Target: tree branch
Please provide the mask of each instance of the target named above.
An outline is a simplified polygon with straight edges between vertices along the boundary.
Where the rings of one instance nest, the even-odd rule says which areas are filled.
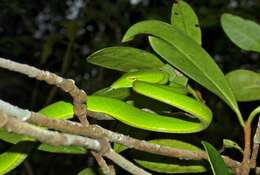
[[[72,79],[65,79],[55,74],[48,71],[44,71],[31,66],[25,64],[17,63],[8,59],[0,58],[0,67],[12,71],[27,75],[28,77],[37,79],[38,80],[44,81],[51,85],[54,85],[60,88],[64,91],[69,93],[72,96],[74,105],[74,112],[75,114],[79,119],[82,123],[88,125],[88,122],[86,116],[87,116],[87,112],[86,108],[85,103],[87,96],[85,92],[77,87]]]
[[[8,115],[2,111],[0,111],[0,127],[5,129],[9,132],[13,132],[18,134],[22,134],[33,138],[41,142],[54,146],[61,146],[59,145],[68,146],[81,146],[87,149],[94,150],[113,161],[115,163],[123,168],[127,168],[125,170],[135,175],[139,175],[139,173],[146,175],[150,175],[151,174],[138,167],[117,153],[112,150],[108,141],[108,140],[104,139],[96,140],[98,139],[93,139],[81,136],[68,134],[64,133],[60,133],[56,131],[51,131],[42,129],[38,127],[15,118]]]
[[[93,155],[101,169],[104,175],[113,175],[109,167],[106,162],[100,154],[94,151],[91,151],[92,156]]]
[[[32,113],[29,119],[28,117],[28,122],[38,125],[48,127],[51,129],[55,129],[64,132],[81,135],[86,136],[93,138],[107,138],[111,142],[122,144],[130,148],[136,149],[142,151],[148,152],[169,157],[173,157],[183,159],[192,160],[190,159],[196,160],[207,159],[207,154],[203,151],[195,152],[164,146],[147,142],[143,140],[136,139],[125,135],[108,130],[97,125],[90,125],[86,127],[78,123],[66,120],[61,120],[49,118],[37,113]],[[240,166],[240,163],[234,160],[233,160],[226,156],[222,156],[225,162],[229,167],[236,168]]]
[[[207,159],[207,154],[203,151],[195,152],[163,146],[157,144],[153,144],[145,141],[136,139],[125,135],[113,132],[96,125],[90,125],[86,127],[79,123],[66,120],[55,119],[49,118],[43,115],[38,113],[30,112],[30,116],[26,118],[28,122],[37,125],[47,127],[50,129],[54,129],[59,131],[77,135],[87,136],[88,137],[98,139],[107,138],[111,142],[122,144],[130,148],[133,148],[142,151],[149,152],[154,154],[163,155],[169,157],[173,157],[183,159],[192,160],[190,159],[196,160]],[[240,166],[240,163],[227,157],[228,156],[223,156],[224,161],[229,167],[236,168]],[[23,110],[17,107],[16,106],[14,109]],[[4,105],[6,106],[7,104],[12,105],[8,103]],[[2,102],[3,104],[7,102]],[[0,105],[1,110],[1,103]]]
[[[4,112],[0,111],[0,127],[5,128],[8,132],[12,132],[25,135],[33,138],[40,141],[41,142],[46,143],[53,146],[57,146],[61,145],[68,146],[82,146],[86,148],[98,151],[101,151],[105,145],[101,145],[100,141],[97,140],[75,135],[60,133],[56,131],[51,131],[42,129],[38,127],[27,123],[15,118],[11,117],[10,117],[6,114]]]
[[[135,175],[151,175],[151,174],[136,166],[131,162],[130,162],[119,154],[118,154],[112,149],[111,148],[109,152],[108,150],[108,152],[104,154],[104,156],[112,160],[118,165],[122,168],[129,172],[130,172]]]

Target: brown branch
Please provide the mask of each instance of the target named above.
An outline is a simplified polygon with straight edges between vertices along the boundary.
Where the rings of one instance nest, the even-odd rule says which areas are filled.
[[[245,124],[244,129],[244,145],[243,158],[240,169],[239,174],[242,175],[248,175],[250,170],[250,164],[251,148],[251,123],[247,121]]]
[[[11,117],[10,117],[6,114],[4,112],[0,111],[0,127],[5,129],[9,132],[12,132],[25,135],[33,138],[40,141],[41,142],[46,143],[53,146],[57,146],[61,145],[68,146],[82,146],[86,148],[94,150],[99,151],[103,150],[105,145],[103,145],[97,140],[84,137],[75,135],[60,133],[56,131],[51,131],[42,129],[36,126],[23,122],[18,119]]]
[[[136,139],[125,135],[113,132],[96,125],[90,125],[87,127],[85,127],[79,123],[74,122],[66,120],[61,120],[49,118],[37,113],[31,113],[33,114],[28,118],[28,122],[38,125],[47,127],[51,129],[55,129],[60,131],[89,137],[94,138],[107,138],[111,142],[122,144],[130,148],[133,148],[138,150],[166,156],[190,160],[193,159],[199,160],[203,159],[207,159],[207,155],[204,151],[196,152],[189,151],[170,147],[163,146],[156,144],[149,143],[145,141]],[[223,156],[224,161],[229,167],[236,168],[240,166],[240,163],[227,157],[228,156]]]
[[[44,81],[51,85],[54,85],[60,88],[64,91],[69,93],[72,97],[73,98],[74,110],[75,115],[76,115],[83,124],[88,125],[88,122],[86,116],[87,116],[87,112],[85,104],[84,104],[86,100],[87,96],[85,92],[77,87],[72,79],[65,79],[55,74],[48,71],[44,71],[31,66],[25,64],[17,63],[8,59],[0,58],[0,67],[12,71],[27,75],[28,77],[37,79],[38,80]]]
[[[104,175],[113,175],[109,167],[106,162],[100,154],[94,151],[91,151],[92,156],[93,155],[101,169]]]
[[[131,162],[130,162],[119,154],[118,154],[112,149],[111,148],[109,152],[108,150],[108,152],[104,154],[104,156],[112,160],[118,165],[122,168],[131,173],[135,175],[151,175],[151,174],[136,166]]]
[[[107,165],[109,166],[110,171],[112,175],[116,175],[116,173],[115,166],[112,164]]]
[[[8,115],[2,111],[0,111],[0,128],[4,128],[9,132],[13,132],[18,134],[22,134],[33,138],[41,142],[54,146],[61,146],[59,145],[68,146],[81,146],[91,150],[95,150],[103,156],[108,158],[118,165],[123,168],[128,168],[124,170],[136,175],[140,173],[146,175],[150,175],[149,173],[138,167],[117,153],[112,150],[109,143],[107,139],[102,139],[98,140],[76,135],[61,133],[54,131],[45,130],[36,126],[27,123],[15,118]]]

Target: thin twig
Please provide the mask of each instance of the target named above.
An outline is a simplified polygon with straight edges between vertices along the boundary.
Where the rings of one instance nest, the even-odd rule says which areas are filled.
[[[104,175],[112,175],[112,174],[109,167],[106,162],[100,154],[94,151],[91,151],[92,156],[93,155],[101,169]]]
[[[127,171],[135,175],[151,175],[151,174],[136,166],[131,162],[126,159],[119,154],[117,154],[114,150],[110,149],[110,151],[109,151],[105,154],[103,155],[106,157],[110,159],[122,168]]]
[[[85,104],[84,104],[86,100],[87,96],[85,92],[77,87],[72,79],[65,79],[55,74],[48,71],[44,71],[31,66],[25,64],[17,63],[8,59],[0,58],[0,67],[12,71],[27,75],[29,77],[34,78],[38,80],[44,81],[51,85],[55,85],[71,95],[73,99],[74,107],[74,112],[75,114],[79,119],[82,123],[87,125],[88,123],[86,116],[87,116],[87,112]]]
[[[110,170],[110,171],[112,175],[116,175],[116,172],[114,164],[110,164],[108,165]]]

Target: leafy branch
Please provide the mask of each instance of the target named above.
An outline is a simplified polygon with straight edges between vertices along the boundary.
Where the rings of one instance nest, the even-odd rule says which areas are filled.
[[[113,151],[109,145],[112,143],[117,143],[122,144],[130,148],[165,156],[191,160],[196,160],[207,159],[207,153],[203,151],[196,152],[164,146],[147,142],[143,140],[139,140],[122,134],[116,133],[96,125],[87,125],[67,120],[55,119],[49,118],[41,114],[19,108],[1,100],[0,106],[1,112],[1,126],[10,132],[14,132],[20,134],[24,134],[40,141],[41,142],[53,145],[72,145],[83,146],[88,149],[93,150],[110,159],[116,164],[128,171],[134,174],[150,174],[137,167],[121,156]],[[37,78],[41,75],[39,79],[44,80],[48,83],[53,84],[57,83],[62,89],[72,89],[66,86],[65,88],[61,85],[65,80],[55,74],[40,70],[34,67],[14,62],[6,59],[0,58],[0,68],[7,68],[10,70],[22,73],[31,77]],[[226,165],[237,171],[241,164],[237,161],[233,160],[226,156],[222,156]],[[57,131],[50,131],[39,128],[35,126],[42,126]],[[74,96],[76,102],[81,96]],[[80,111],[74,111],[81,114]],[[69,85],[75,86],[73,83]],[[72,91],[68,91],[73,95]],[[43,75],[47,75],[44,78]]]
[[[256,131],[252,149],[252,121],[259,113],[259,107],[252,111],[247,120],[243,118],[239,108],[238,102],[245,101],[259,100],[259,86],[260,78],[259,73],[247,70],[236,70],[225,75],[212,58],[201,46],[201,32],[197,16],[189,5],[183,1],[179,0],[174,4],[170,24],[161,21],[153,20],[142,21],[129,28],[123,37],[122,42],[127,42],[141,34],[147,35],[151,47],[157,55],[143,50],[130,47],[110,47],[97,51],[88,57],[88,61],[94,64],[108,68],[127,72],[109,87],[97,92],[88,97],[85,91],[77,87],[72,79],[66,79],[48,71],[44,71],[31,66],[0,58],[0,67],[12,71],[20,73],[55,86],[70,94],[73,100],[73,105],[60,102],[46,107],[58,111],[56,107],[63,108],[64,114],[48,115],[52,112],[43,111],[35,112],[20,108],[0,99],[0,127],[4,129],[1,139],[15,144],[9,151],[24,151],[24,154],[16,152],[9,157],[8,151],[0,155],[1,162],[6,161],[9,167],[0,166],[0,173],[6,173],[23,161],[35,146],[35,140],[53,147],[66,146],[71,151],[75,145],[84,153],[89,150],[96,160],[104,175],[116,175],[114,168],[105,159],[110,159],[116,165],[133,174],[151,174],[145,170],[137,166],[119,154],[124,149],[135,149],[143,152],[187,160],[208,160],[214,174],[231,174],[225,165],[229,167],[237,175],[248,175],[251,169],[259,170],[256,162],[259,149],[259,123]],[[200,131],[208,127],[212,119],[212,113],[199,92],[192,88],[188,82],[189,78],[201,85],[224,101],[236,114],[244,133],[243,161],[239,162],[226,156],[221,156],[215,148],[206,142],[202,142],[206,152],[185,142],[175,141],[170,143],[166,139],[147,141],[143,137],[139,139],[115,132],[90,122],[88,116],[98,119],[111,119],[110,115],[128,125],[147,130],[172,133],[190,133]],[[235,44],[245,50],[259,52],[259,41],[254,35],[260,31],[260,26],[253,22],[228,14],[224,14],[221,19],[223,29]],[[178,116],[161,115],[153,111],[149,107],[142,110],[133,106],[133,101],[124,102],[120,99],[126,100],[130,95],[130,88],[138,93],[182,110],[182,114],[196,119],[183,119]],[[76,35],[68,35],[70,42],[67,50],[64,71],[71,60],[69,56]],[[135,159],[137,163],[148,169],[160,172],[165,165],[153,169],[153,162],[147,162]],[[70,120],[73,115],[78,116],[79,122]],[[42,144],[37,149],[51,151]],[[203,172],[207,169],[202,165],[198,165],[201,169],[197,172]],[[235,148],[235,142],[230,141],[231,148]],[[171,113],[171,110],[161,111],[163,113]],[[184,172],[193,166],[184,167]],[[77,30],[76,26],[72,26],[71,30]],[[20,143],[24,141],[29,141],[33,143],[24,143]],[[240,28],[236,26],[244,26]]]

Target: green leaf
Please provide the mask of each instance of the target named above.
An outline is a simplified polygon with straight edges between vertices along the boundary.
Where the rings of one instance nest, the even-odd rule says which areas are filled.
[[[161,70],[168,73],[169,75],[169,79],[170,83],[175,83],[179,84],[183,86],[187,86],[188,80],[189,79],[176,69],[171,66],[172,65],[166,64],[159,69]]]
[[[187,87],[188,85],[188,78],[186,76],[182,75],[178,76],[176,76],[176,78],[171,82],[170,83],[171,86],[171,83],[175,84],[178,84],[182,86]]]
[[[124,145],[120,144],[114,143],[113,147],[114,151],[118,153],[122,152],[127,149],[128,149],[128,147]]]
[[[34,140],[28,137],[25,137],[24,135],[13,133],[11,133],[2,128],[0,128],[0,139],[6,142],[10,143],[15,144],[21,141],[26,141],[26,140],[30,141],[31,139],[31,141]]]
[[[188,76],[199,83],[203,86],[217,95],[227,103],[236,113],[242,126],[245,124],[243,120],[236,101],[231,89],[221,70],[220,69],[208,53],[198,44],[184,33],[175,27],[169,24],[160,21],[152,20],[148,20],[136,24],[129,28],[123,38],[123,42],[126,42],[130,40],[135,36],[142,33],[146,34],[153,35],[160,38],[150,37],[150,43],[155,51],[172,65],[180,70]]]
[[[96,173],[94,172],[95,171],[90,168],[86,168],[82,170],[76,175],[96,175]]]
[[[153,54],[150,53],[146,51],[130,47],[108,47],[110,48],[105,48],[98,51],[90,55],[87,59],[87,61],[93,64],[108,68],[125,72],[128,72],[134,69],[136,70],[145,69],[157,69],[162,66],[164,65],[162,61]]]
[[[243,149],[235,142],[229,139],[223,139],[223,147],[226,148],[233,148],[239,150],[243,155]]]
[[[213,171],[214,175],[231,175],[231,173],[229,173],[229,169],[226,166],[222,158],[219,153],[210,143],[203,141],[202,142],[202,143],[205,149],[208,154],[208,159],[210,163],[212,171]]]
[[[201,45],[201,28],[200,30],[198,18],[196,14],[193,10],[189,5],[189,4],[184,1],[180,0],[173,4],[171,19],[171,23],[176,27],[181,30],[185,33],[195,41],[199,44]]]
[[[237,100],[240,101],[249,101],[260,100],[260,76],[259,74],[249,70],[238,69],[240,70],[235,70],[230,72],[227,74],[226,75],[227,80],[228,80],[231,87]]]
[[[184,160],[175,159],[162,156],[154,155],[146,153],[135,151],[134,150],[133,154],[135,158],[134,160],[139,164],[144,167],[153,171],[161,173],[198,173],[207,171],[206,167],[204,166],[202,161]],[[177,148],[192,151],[198,151],[202,150],[195,146],[185,142],[176,140],[168,139],[159,139],[155,140],[148,141],[151,143],[167,146],[174,148]]]
[[[234,15],[228,14],[223,14],[221,18],[221,23],[222,27],[227,35],[232,41],[235,44],[241,48],[248,51],[253,51],[260,52],[260,25],[252,21],[244,19],[240,17]]]
[[[8,150],[0,155],[0,174],[5,174],[9,172],[14,169],[24,161],[31,152],[34,147],[34,142],[27,142],[23,141],[14,145]]]
[[[154,50],[170,63],[179,69],[188,76],[212,92],[217,95],[229,105],[237,114],[239,118],[241,125],[243,125],[243,121],[235,98],[229,85],[222,72],[213,60],[203,49],[199,47],[196,49],[191,47],[186,47],[187,50],[181,51],[177,50],[177,48],[162,40],[158,38],[153,37],[149,37],[149,40]],[[193,54],[191,53],[193,48]],[[191,50],[189,54],[189,50]],[[189,46],[189,44],[186,45]]]

